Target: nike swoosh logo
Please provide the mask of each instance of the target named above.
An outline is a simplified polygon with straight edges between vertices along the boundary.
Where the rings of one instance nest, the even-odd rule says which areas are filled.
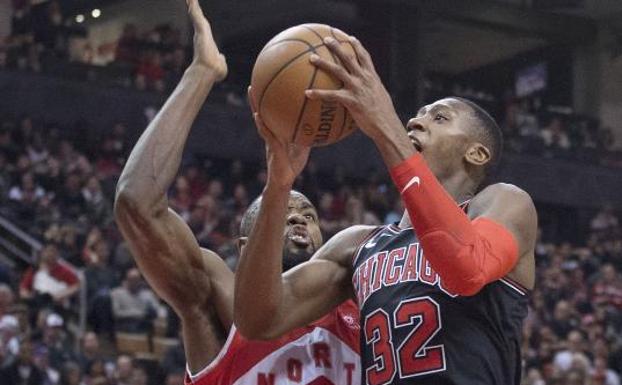
[[[368,242],[364,247],[368,249],[373,248],[375,245],[376,247],[377,242]]]
[[[411,178],[404,188],[401,192],[402,193],[403,193],[408,189],[414,185],[420,186],[421,182],[419,177],[418,176],[414,176],[416,177]]]

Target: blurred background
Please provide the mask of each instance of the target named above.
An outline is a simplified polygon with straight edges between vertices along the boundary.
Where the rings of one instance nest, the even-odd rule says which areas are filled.
[[[485,107],[497,120],[505,133],[505,157],[493,179],[517,184],[532,195],[539,211],[540,229],[537,251],[538,277],[524,329],[524,385],[619,385],[622,369],[622,234],[619,223],[622,202],[622,0],[239,0],[201,2],[229,64],[229,78],[214,89],[195,124],[178,178],[170,192],[170,203],[191,226],[202,246],[216,250],[233,270],[238,260],[234,242],[244,209],[261,191],[266,178],[262,145],[251,120],[245,94],[255,56],[269,39],[284,28],[304,22],[325,22],[357,36],[367,47],[405,122],[424,104],[449,95],[466,97]],[[111,217],[115,183],[134,143],[178,81],[191,57],[191,32],[184,0],[0,0],[0,384],[18,384],[18,368],[28,367],[25,384],[182,385],[184,358],[176,316],[145,285]],[[382,224],[398,220],[403,208],[374,147],[360,132],[338,144],[316,150],[297,185],[318,207],[325,239],[350,224]]]

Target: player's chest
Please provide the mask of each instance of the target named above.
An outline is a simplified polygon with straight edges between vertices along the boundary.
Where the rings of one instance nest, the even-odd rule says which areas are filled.
[[[354,262],[352,281],[359,307],[363,309],[369,300],[384,302],[392,298],[416,295],[440,295],[455,298],[456,296],[444,288],[440,277],[434,270],[426,257],[419,241],[411,231],[398,232],[388,229],[374,236],[361,247]]]

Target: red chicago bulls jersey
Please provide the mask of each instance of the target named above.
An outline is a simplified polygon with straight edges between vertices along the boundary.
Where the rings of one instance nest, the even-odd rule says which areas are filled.
[[[250,341],[241,336],[233,324],[227,340],[220,353],[210,365],[195,375],[187,374],[185,384],[192,385],[360,385],[359,324],[359,310],[353,301],[348,300],[319,320],[308,326],[297,329],[276,340],[270,341]]]

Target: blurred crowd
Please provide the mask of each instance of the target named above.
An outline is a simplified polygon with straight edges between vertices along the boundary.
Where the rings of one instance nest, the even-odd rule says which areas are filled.
[[[520,100],[511,99],[506,102],[502,123],[507,149],[512,152],[537,155],[550,158],[565,159],[618,167],[622,167],[622,155],[618,152],[614,152],[615,139],[611,130],[601,126],[597,120],[588,117],[575,115],[569,108],[554,108],[541,105],[538,98],[525,98]]]
[[[12,267],[0,263],[0,384],[145,384],[180,384],[184,367],[183,350],[179,343],[158,356],[156,362],[118,353],[114,337],[120,332],[139,333],[175,339],[179,332],[179,324],[173,313],[145,284],[115,226],[112,217],[112,203],[116,181],[131,148],[126,127],[118,122],[102,137],[81,136],[74,130],[64,130],[24,116],[20,119],[3,119],[0,125],[0,215],[40,241],[42,245],[32,266]],[[575,384],[580,385],[618,385],[622,367],[622,234],[616,212],[605,206],[591,221],[586,244],[579,246],[568,243],[552,244],[541,238],[537,250],[537,286],[531,295],[532,304],[524,331],[525,385]],[[267,177],[262,165],[246,164],[240,161],[190,157],[186,159],[169,193],[169,204],[186,220],[202,246],[215,250],[233,270],[237,265],[237,253],[235,242],[241,217],[252,200],[259,195]],[[329,175],[321,175],[312,162],[297,181],[296,188],[308,195],[317,206],[325,239],[347,226],[360,223],[377,224],[399,221],[403,209],[397,195],[383,175],[371,175],[365,180],[351,179],[338,170]],[[80,328],[78,310],[82,305],[86,313],[86,329]]]
[[[172,312],[146,285],[112,219],[112,204],[116,182],[134,141],[124,123],[114,124],[103,136],[95,137],[79,127],[64,127],[24,116],[0,119],[0,216],[42,243],[32,264],[9,265],[0,258],[0,384],[101,385],[183,384],[184,350],[179,343],[152,358],[122,354],[114,341],[118,333],[143,334],[176,340],[180,325]],[[556,243],[540,238],[537,249],[537,287],[531,294],[531,306],[524,330],[525,385],[619,385],[622,371],[622,234],[617,212],[606,206],[591,219],[586,244]],[[0,45],[0,67],[45,73],[47,63],[76,61],[87,65],[103,64],[121,71],[124,85],[155,92],[168,92],[182,74],[189,58],[176,29],[165,25],[146,32],[127,24],[118,41],[110,47],[76,46],[75,41],[84,39],[87,31],[63,13],[59,2],[13,1],[12,35]],[[237,263],[236,239],[241,218],[251,201],[260,194],[267,176],[261,164],[246,164],[238,160],[187,157],[169,193],[169,204],[186,220],[202,246],[216,251],[233,270]],[[501,113],[507,148],[513,152],[593,162],[609,166],[622,166],[622,159],[611,150],[612,134],[593,120],[562,111],[550,111],[529,99],[508,101]],[[351,224],[380,224],[398,221],[404,208],[385,175],[369,175],[365,180],[353,179],[336,169],[331,175],[321,174],[311,162],[295,185],[317,205],[325,239]],[[470,96],[491,102],[494,96],[478,93]],[[81,309],[86,316],[86,328],[81,323]]]
[[[4,68],[64,75],[68,77],[85,78],[91,80],[107,81],[111,84],[121,85],[138,89],[159,92],[165,92],[175,85],[183,73],[188,61],[186,47],[182,44],[179,30],[167,24],[157,26],[151,29],[140,30],[133,24],[126,24],[117,41],[106,42],[96,46],[89,39],[88,32],[84,25],[76,21],[76,16],[63,14],[62,2],[57,1],[37,2],[30,0],[12,0],[13,9],[11,35],[3,41],[0,38],[0,70]]]

